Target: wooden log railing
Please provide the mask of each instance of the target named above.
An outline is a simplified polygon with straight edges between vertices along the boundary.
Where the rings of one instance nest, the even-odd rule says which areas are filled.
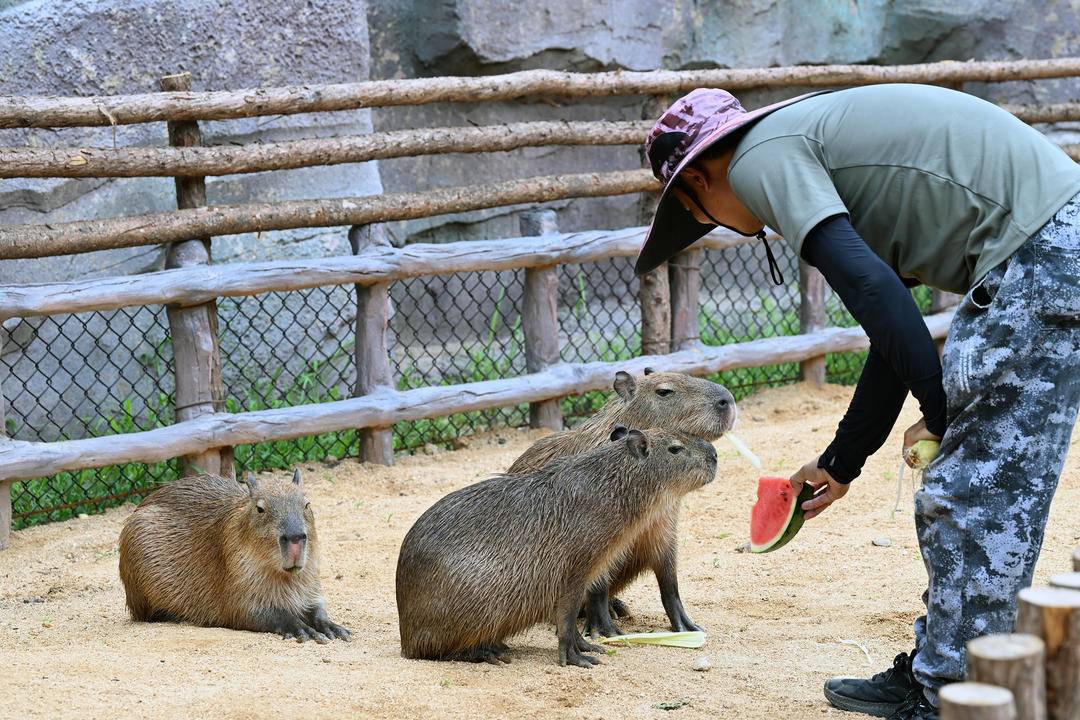
[[[652,119],[637,121],[545,121],[474,127],[446,127],[382,132],[363,135],[260,143],[237,146],[183,147],[0,147],[0,178],[39,177],[87,178],[176,176],[204,177],[352,163],[439,154],[503,152],[527,147],[640,145],[653,123]],[[1080,122],[1080,102],[1045,105],[1005,105],[1001,106],[1027,123]],[[1077,146],[1065,145],[1066,153],[1075,154]],[[657,108],[655,116],[665,108]]]
[[[995,82],[1060,78],[1080,75],[1080,57],[998,62],[945,62],[892,66],[854,65],[806,66],[753,69],[718,69],[673,71],[581,73],[535,70],[493,76],[402,79],[231,91],[158,93],[99,97],[0,97],[0,128],[102,126],[181,120],[214,120],[448,102],[488,102],[533,96],[588,97],[627,95],[663,96],[700,87],[720,87],[730,90],[785,87],[828,87],[903,82],[929,83],[943,85],[967,82]]]
[[[300,200],[207,207],[113,218],[35,225],[0,225],[0,260],[44,257],[178,242],[203,237],[302,228],[360,225],[423,218],[443,214],[579,197],[599,197],[655,190],[660,186],[647,169],[616,172],[545,176],[485,185],[464,186],[430,191],[318,200]]]
[[[352,428],[387,427],[395,423],[534,402],[609,388],[617,370],[640,374],[647,367],[702,376],[736,368],[795,362],[827,353],[864,351],[870,344],[862,328],[830,328],[813,334],[768,338],[719,347],[702,347],[661,356],[644,356],[620,362],[562,363],[535,374],[452,386],[434,386],[404,391],[378,389],[365,396],[336,401],[241,413],[216,413],[150,431],[55,442],[0,441],[0,476],[7,481],[42,477],[64,471],[133,462],[151,463],[212,448],[288,439]],[[924,318],[933,338],[946,334],[953,313],[947,312]]]
[[[143,432],[48,444],[0,439],[0,547],[6,542],[10,509],[4,495],[13,481],[84,468],[187,456],[193,465],[219,449],[221,466],[231,446],[360,428],[364,458],[390,462],[389,428],[393,423],[530,402],[533,424],[556,427],[558,397],[607,388],[616,369],[640,372],[646,366],[701,375],[737,368],[799,361],[809,368],[827,353],[865,350],[869,342],[860,329],[822,328],[820,322],[804,322],[801,335],[704,348],[696,340],[699,251],[695,249],[642,284],[643,318],[650,329],[644,349],[665,354],[615,363],[558,363],[558,344],[538,340],[551,334],[554,312],[540,312],[530,319],[529,374],[516,378],[397,392],[387,366],[389,303],[386,284],[408,277],[474,270],[527,268],[527,292],[550,311],[555,265],[637,254],[643,231],[546,235],[514,242],[457,243],[395,250],[369,236],[377,223],[528,203],[653,191],[659,187],[648,170],[552,176],[415,193],[200,208],[201,177],[435,153],[499,151],[538,145],[637,144],[649,121],[609,123],[522,123],[507,127],[437,128],[366,136],[222,148],[199,148],[193,134],[185,141],[174,130],[196,131],[195,121],[442,102],[477,102],[541,95],[571,97],[629,95],[663,96],[697,87],[816,87],[898,82],[960,83],[1080,76],[1080,57],[1038,61],[943,63],[891,67],[851,66],[581,74],[538,70],[499,76],[382,81],[230,92],[171,92],[102,98],[0,98],[0,128],[98,126],[169,121],[174,148],[92,148],[0,148],[0,177],[177,176],[179,211],[45,225],[0,226],[0,259],[29,258],[173,243],[173,256],[214,236],[305,227],[354,226],[355,253],[352,257],[211,266],[198,259],[161,272],[132,277],[0,288],[0,319],[147,304],[168,304],[171,318],[192,318],[221,297],[340,284],[356,284],[358,309],[356,360],[364,363],[352,399],[233,415],[223,412],[213,393],[189,392],[199,410],[169,427]],[[1080,105],[1009,108],[1027,122],[1053,122],[1080,117]],[[952,312],[944,311],[925,318],[933,337],[944,337]],[[729,247],[753,240],[717,233],[702,242],[705,247]],[[214,389],[213,349],[201,350],[210,378],[199,387]],[[204,311],[206,329],[216,336],[215,313]],[[803,290],[803,303],[813,302],[814,289]]]
[[[251,296],[274,291],[294,291],[323,286],[391,282],[415,277],[477,271],[493,271],[591,262],[607,258],[635,256],[639,251],[647,228],[641,227],[610,231],[590,231],[526,238],[409,245],[399,249],[380,244],[367,247],[362,253],[352,256],[282,260],[202,266],[117,277],[0,287],[0,319],[107,310],[143,305],[195,305],[215,298]],[[757,241],[725,230],[716,230],[700,240],[695,247],[721,250]]]

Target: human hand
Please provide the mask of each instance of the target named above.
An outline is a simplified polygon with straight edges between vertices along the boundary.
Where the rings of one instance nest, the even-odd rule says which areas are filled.
[[[941,442],[941,437],[932,433],[926,428],[925,419],[921,419],[907,429],[904,434],[902,453],[905,462],[911,469],[915,467],[909,453],[910,448],[916,443],[925,440],[929,440],[937,442]]]
[[[800,493],[804,484],[810,485],[816,492],[815,496],[802,504],[802,508],[805,512],[805,519],[809,520],[820,514],[835,501],[841,499],[847,492],[850,486],[835,481],[824,469],[817,467],[818,460],[814,459],[807,463],[790,478],[790,482],[796,494]],[[821,491],[822,486],[827,489]]]

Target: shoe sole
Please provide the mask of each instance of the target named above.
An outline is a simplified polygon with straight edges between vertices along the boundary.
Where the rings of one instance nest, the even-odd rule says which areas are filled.
[[[875,703],[867,701],[862,701],[834,692],[827,685],[824,689],[825,697],[832,705],[841,710],[866,714],[876,717],[887,718],[893,714],[903,703]]]

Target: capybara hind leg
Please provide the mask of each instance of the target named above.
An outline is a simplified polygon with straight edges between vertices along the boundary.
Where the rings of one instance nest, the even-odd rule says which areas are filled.
[[[586,613],[585,634],[595,638],[598,635],[605,637],[612,637],[623,634],[620,628],[613,622],[610,612],[607,589],[590,591],[586,599]]]
[[[560,626],[559,639],[559,662],[561,666],[572,665],[588,669],[595,664],[600,664],[600,660],[584,654],[584,652],[602,652],[602,648],[585,641],[577,629],[576,618],[577,613],[576,602],[574,608],[565,613],[563,621]]]
[[[342,626],[331,621],[325,609],[324,604],[320,603],[314,607],[310,613],[308,623],[312,628],[326,637],[332,639],[336,638],[348,641],[352,638],[349,630]]]
[[[482,663],[482,662],[497,666],[505,664],[510,664],[510,659],[503,656],[508,648],[503,644],[497,643],[480,646],[463,651],[451,658],[468,662]]]
[[[610,606],[610,611],[613,616],[620,618],[630,617],[631,613],[625,602],[618,598],[611,598],[609,602]]]

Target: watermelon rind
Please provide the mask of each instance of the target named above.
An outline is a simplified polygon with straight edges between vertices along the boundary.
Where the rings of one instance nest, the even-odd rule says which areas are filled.
[[[802,504],[814,496],[815,489],[808,484],[804,484],[796,501],[793,505],[791,514],[784,529],[774,541],[757,545],[751,544],[751,553],[764,553],[774,551],[782,547],[792,540],[804,524],[805,518],[805,512],[802,508]]]

